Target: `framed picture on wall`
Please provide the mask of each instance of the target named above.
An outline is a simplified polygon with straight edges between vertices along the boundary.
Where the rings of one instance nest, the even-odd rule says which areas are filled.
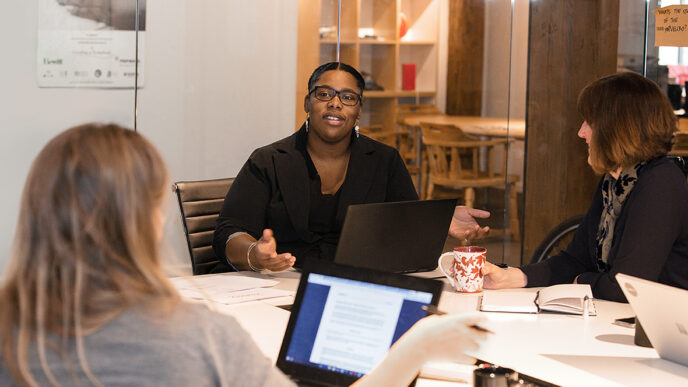
[[[131,88],[143,86],[143,61],[146,12],[146,0],[138,0],[138,54],[137,50],[137,0],[38,0],[37,68],[37,83],[39,87],[52,87]]]

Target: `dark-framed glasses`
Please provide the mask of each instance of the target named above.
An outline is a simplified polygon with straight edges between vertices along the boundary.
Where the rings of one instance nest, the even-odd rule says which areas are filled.
[[[358,104],[362,96],[352,91],[342,90],[344,91],[338,91],[330,87],[324,86],[317,86],[310,90],[309,94],[313,94],[316,99],[327,102],[331,100],[338,95],[340,100],[343,105],[354,106]]]

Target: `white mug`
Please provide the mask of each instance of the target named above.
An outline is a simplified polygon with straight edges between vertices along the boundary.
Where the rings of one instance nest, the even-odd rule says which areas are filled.
[[[482,269],[485,263],[486,257],[486,248],[474,246],[455,247],[453,251],[442,254],[438,260],[438,266],[442,272],[449,280],[451,285],[455,288],[457,292],[468,293],[474,293],[481,292],[483,287],[483,280]],[[452,257],[452,261],[449,265],[445,264],[446,257]]]

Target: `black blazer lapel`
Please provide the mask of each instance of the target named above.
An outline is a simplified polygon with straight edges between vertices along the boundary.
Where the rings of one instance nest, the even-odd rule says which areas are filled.
[[[366,198],[374,183],[377,171],[374,154],[375,150],[369,139],[359,138],[353,140],[345,183],[342,189],[337,215],[337,223],[342,224],[344,220],[348,206],[351,204],[356,204],[367,203]]]
[[[279,152],[274,155],[274,165],[276,173],[277,182],[283,197],[284,203],[294,228],[304,241],[309,242],[312,240],[312,236],[308,229],[308,216],[310,205],[310,199],[308,181],[309,181],[308,172],[302,155],[295,147],[294,141],[290,141],[284,147],[280,147]],[[294,139],[295,134],[291,139]]]

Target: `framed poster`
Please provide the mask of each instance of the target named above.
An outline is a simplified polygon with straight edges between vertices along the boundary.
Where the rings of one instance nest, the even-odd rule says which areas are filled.
[[[136,0],[38,0],[37,82],[39,87],[54,87],[131,88],[135,87],[137,53],[136,20]],[[138,77],[136,81],[139,88],[143,86],[143,62],[146,10],[146,0],[138,0],[139,12],[138,55]]]

